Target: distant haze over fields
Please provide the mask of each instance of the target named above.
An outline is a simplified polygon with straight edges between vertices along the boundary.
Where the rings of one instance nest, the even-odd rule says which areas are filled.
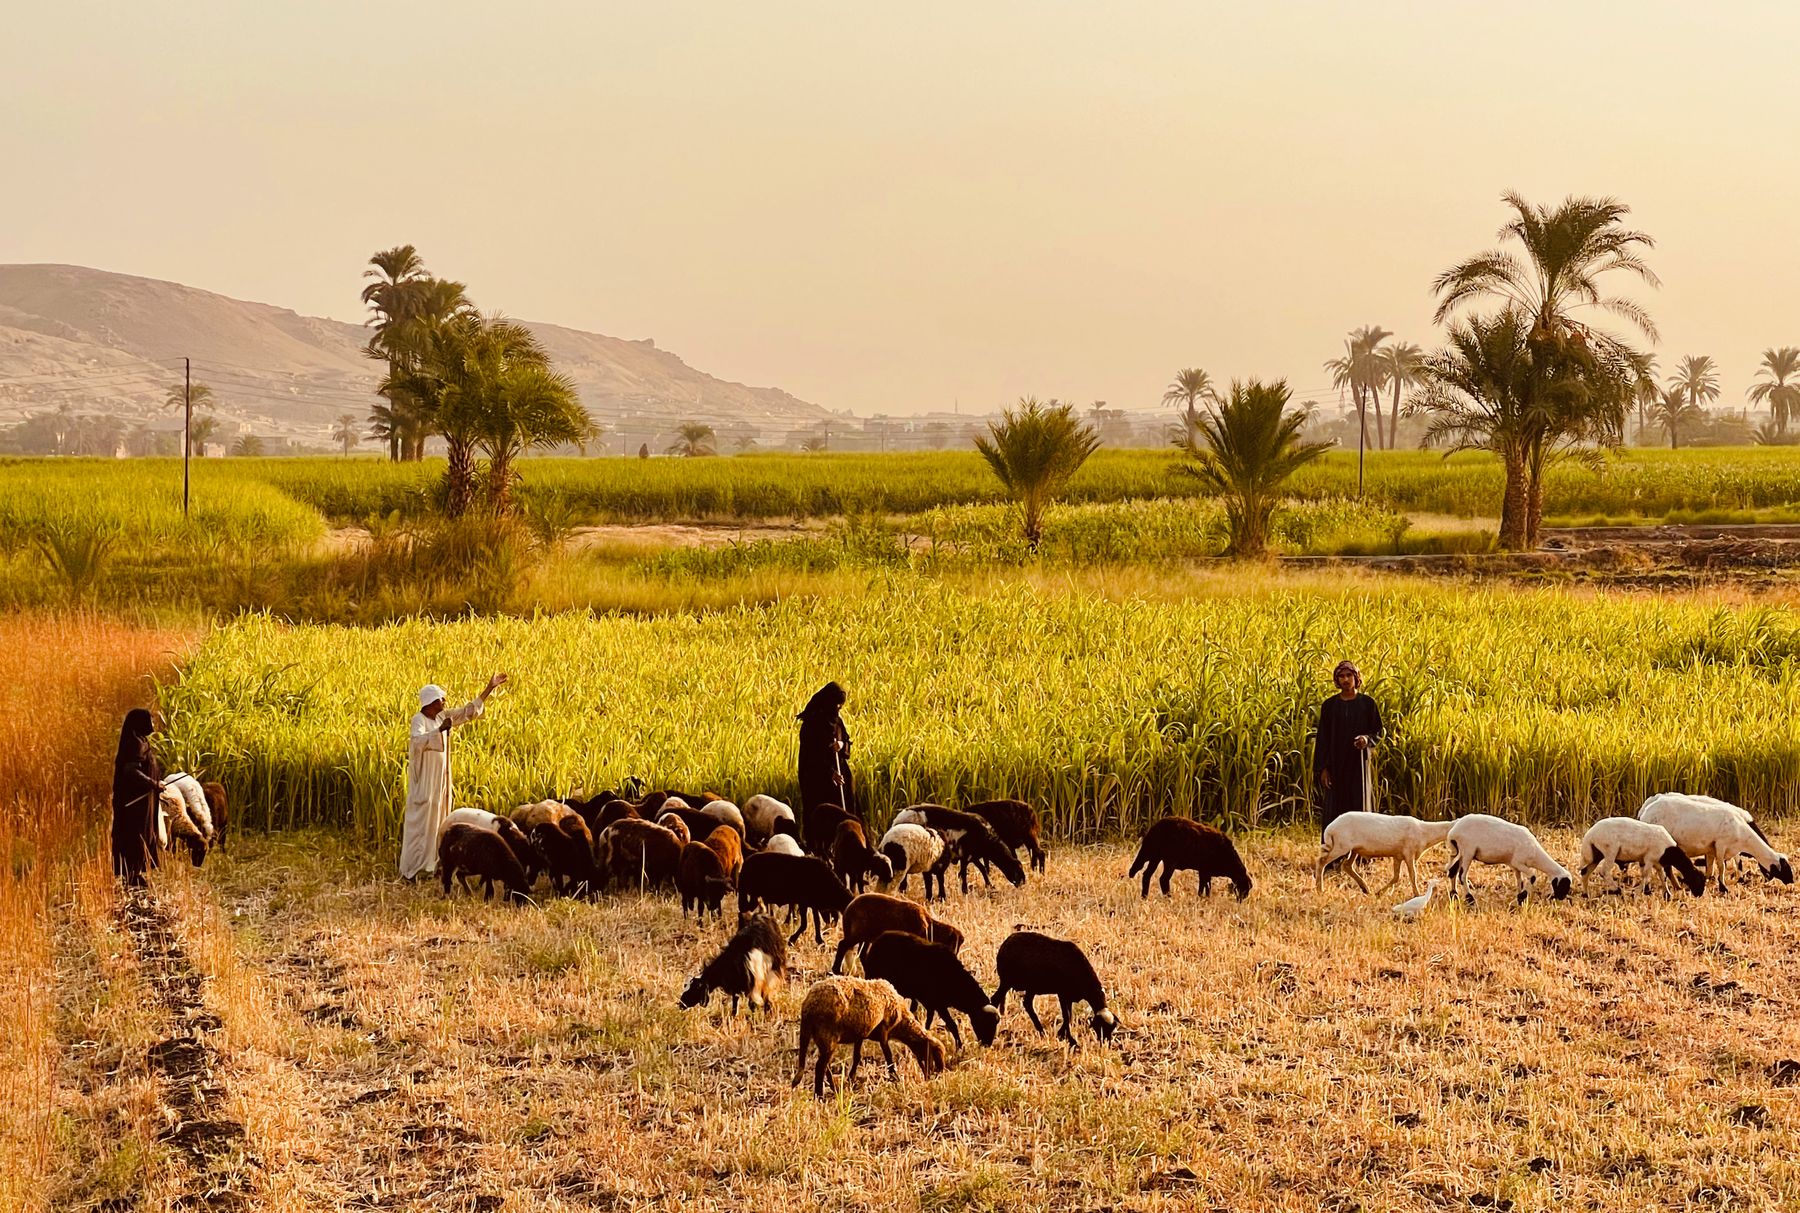
[[[0,265],[0,425],[61,406],[179,430],[179,417],[163,405],[169,388],[182,382],[183,356],[193,359],[194,379],[212,387],[221,420],[257,434],[325,444],[338,416],[351,412],[362,424],[383,369],[361,353],[369,331],[352,323],[306,316],[269,304],[244,301],[177,283],[64,265]],[[560,369],[575,379],[585,406],[618,440],[659,433],[689,419],[772,435],[831,422],[831,412],[774,387],[752,387],[706,375],[648,339],[629,340],[527,320]]]

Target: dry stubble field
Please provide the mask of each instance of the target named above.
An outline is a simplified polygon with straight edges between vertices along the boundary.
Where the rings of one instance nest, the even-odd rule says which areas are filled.
[[[964,958],[990,987],[995,946],[1018,923],[1079,939],[1094,960],[1125,1023],[1112,1046],[1067,1050],[1035,1036],[1015,1001],[992,1048],[965,1047],[945,1075],[926,1083],[902,1050],[898,1082],[868,1063],[849,1095],[823,1101],[792,1087],[798,998],[831,958],[807,937],[773,1023],[675,1008],[676,992],[727,932],[684,920],[670,898],[629,896],[516,909],[399,885],[385,856],[361,856],[332,834],[246,836],[202,870],[166,872],[159,885],[217,1016],[224,1088],[245,1132],[239,1160],[255,1208],[505,1209],[686,1208],[1095,1209],[1793,1208],[1800,1199],[1800,1063],[1789,962],[1800,941],[1792,888],[1755,884],[1722,899],[1510,905],[1510,872],[1484,870],[1482,907],[1401,925],[1387,911],[1405,892],[1370,901],[1343,880],[1313,895],[1308,837],[1263,834],[1246,845],[1257,887],[1249,900],[1138,897],[1123,848],[1054,849],[1044,880],[951,898],[940,913],[968,933]]]

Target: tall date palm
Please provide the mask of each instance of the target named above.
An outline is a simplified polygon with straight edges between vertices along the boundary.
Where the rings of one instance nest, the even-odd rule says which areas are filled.
[[[1747,395],[1750,402],[1767,405],[1770,409],[1774,436],[1785,437],[1790,419],[1800,416],[1800,347],[1783,347],[1764,350],[1757,381],[1750,388]]]

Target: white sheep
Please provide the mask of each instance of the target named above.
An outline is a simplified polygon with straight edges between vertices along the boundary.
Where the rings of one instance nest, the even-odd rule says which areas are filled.
[[[725,799],[714,799],[701,807],[700,812],[722,823],[731,825],[737,832],[741,840],[746,840],[748,836],[745,819],[737,805]]]
[[[1374,894],[1379,896],[1398,883],[1403,866],[1415,896],[1420,891],[1415,864],[1424,851],[1446,841],[1454,822],[1427,822],[1414,817],[1355,811],[1340,814],[1325,829],[1315,870],[1315,888],[1322,891],[1324,870],[1332,863],[1344,858],[1392,858],[1394,862],[1392,878]],[[1365,894],[1371,891],[1351,865],[1348,872]]]
[[[911,823],[893,825],[882,837],[875,851],[889,860],[893,869],[892,875],[885,881],[878,883],[878,890],[886,892],[897,884],[903,891],[910,873],[925,873],[927,902],[931,899],[931,873],[944,854],[945,841],[942,835],[924,826]],[[939,889],[942,894],[944,877],[941,871],[938,875]]]
[[[767,839],[779,834],[798,835],[794,809],[770,795],[758,794],[750,797],[742,807],[742,814],[753,836],[758,839]]]
[[[1460,892],[1472,906],[1474,899],[1467,880],[1469,868],[1476,863],[1510,866],[1518,879],[1518,903],[1522,905],[1529,897],[1526,873],[1542,874],[1550,878],[1553,900],[1560,900],[1568,896],[1572,887],[1572,875],[1551,857],[1527,828],[1487,814],[1472,814],[1456,819],[1446,837],[1454,855],[1446,874],[1451,879],[1453,893]]]
[[[1660,876],[1666,898],[1672,896],[1674,878],[1678,874],[1692,895],[1701,896],[1705,887],[1705,878],[1667,830],[1660,825],[1627,817],[1609,817],[1597,822],[1584,834],[1578,849],[1583,896],[1589,896],[1589,873],[1598,869],[1603,874],[1609,865],[1618,872],[1622,885],[1624,865],[1640,864],[1645,896],[1650,894],[1653,881]]]
[[[773,853],[796,856],[800,856],[804,853],[798,840],[788,834],[777,834],[769,837],[762,850],[767,853]]]
[[[511,820],[491,812],[471,807],[459,807],[451,812],[445,819],[444,830],[455,824],[467,824],[479,828],[497,831],[501,820]]]
[[[1689,857],[1705,857],[1707,873],[1715,878],[1720,894],[1727,891],[1724,881],[1724,862],[1744,853],[1756,860],[1766,878],[1793,883],[1793,871],[1787,856],[1775,851],[1757,830],[1743,809],[1727,803],[1680,793],[1664,793],[1650,797],[1639,810],[1638,820],[1662,826]]]
[[[172,838],[181,840],[190,850],[192,861],[196,867],[202,864],[213,835],[212,817],[201,786],[191,775],[176,773],[163,780],[158,796],[157,829],[160,844],[167,849]]]

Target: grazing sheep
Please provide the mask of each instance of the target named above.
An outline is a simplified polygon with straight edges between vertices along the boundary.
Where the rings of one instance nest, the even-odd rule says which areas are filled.
[[[1035,932],[1016,930],[1001,943],[995,960],[1000,985],[990,1001],[997,1011],[1003,1012],[1007,993],[1018,990],[1029,1018],[1040,1036],[1045,1030],[1034,1009],[1034,998],[1045,993],[1058,998],[1064,1020],[1058,1036],[1072,1045],[1076,1044],[1072,1031],[1072,1010],[1074,1003],[1087,1001],[1092,1013],[1089,1023],[1100,1042],[1109,1042],[1119,1021],[1106,1004],[1106,995],[1094,969],[1078,945]]]
[[[800,912],[800,924],[788,939],[792,943],[804,932],[810,913],[817,942],[823,944],[822,925],[827,920],[836,921],[853,898],[825,861],[814,856],[789,856],[764,851],[753,855],[744,861],[738,888],[739,911],[744,913],[762,904],[796,907]]]
[[[742,807],[742,812],[750,832],[747,837],[760,842],[770,839],[777,835],[788,835],[798,838],[799,830],[793,809],[788,805],[770,796],[758,794],[749,798]]]
[[[1446,874],[1452,880],[1452,894],[1460,891],[1470,906],[1475,902],[1467,880],[1470,867],[1476,863],[1510,866],[1514,871],[1519,885],[1517,900],[1522,906],[1528,898],[1527,871],[1534,883],[1539,873],[1550,877],[1553,901],[1569,896],[1572,885],[1571,874],[1552,858],[1525,827],[1485,814],[1470,814],[1454,822],[1447,838],[1453,857]]]
[[[714,990],[731,996],[731,1014],[737,1015],[740,999],[746,999],[752,1012],[760,1006],[766,1014],[773,1014],[771,997],[774,988],[787,974],[786,946],[780,929],[768,915],[756,914],[741,919],[739,928],[722,950],[684,988],[679,998],[679,1006],[684,1009],[706,1004]]]
[[[876,850],[890,863],[891,873],[887,880],[878,882],[878,889],[885,892],[897,883],[901,890],[905,889],[910,875],[915,872],[924,875],[926,900],[930,901],[934,874],[941,898],[946,896],[943,866],[939,864],[945,853],[945,842],[942,836],[922,825],[903,823],[892,826],[882,838]]]
[[[1704,858],[1708,875],[1715,879],[1718,893],[1728,892],[1723,878],[1726,861],[1746,853],[1757,862],[1766,878],[1793,884],[1793,872],[1788,857],[1774,850],[1750,821],[1745,810],[1725,802],[1678,793],[1665,793],[1650,797],[1639,810],[1638,820],[1662,826],[1689,857]]]
[[[946,868],[950,862],[959,862],[961,890],[966,895],[968,891],[968,868],[975,863],[989,887],[988,864],[996,865],[1016,888],[1025,884],[1026,875],[1013,850],[1006,845],[986,820],[976,815],[931,804],[920,804],[901,810],[894,818],[895,824],[915,824],[932,829],[944,837],[947,853],[940,861]]]
[[[652,888],[676,882],[683,843],[667,829],[647,821],[625,819],[612,823],[603,834],[598,848],[599,860],[603,875],[628,887]]]
[[[1597,868],[1603,871],[1610,864],[1619,874],[1622,885],[1624,866],[1635,863],[1641,866],[1644,892],[1648,897],[1654,879],[1660,874],[1666,897],[1672,897],[1674,877],[1678,874],[1692,896],[1701,896],[1707,880],[1666,829],[1660,825],[1625,817],[1608,817],[1596,823],[1584,834],[1578,849],[1581,859],[1582,895],[1589,896],[1589,873]]]
[[[672,798],[662,805],[656,820],[660,821],[670,816],[678,817],[686,827],[691,841],[705,839],[717,825],[722,824],[719,820],[696,809],[688,808]]]
[[[448,827],[440,838],[438,852],[438,870],[444,893],[449,897],[453,878],[460,877],[463,888],[470,893],[468,879],[475,876],[483,881],[484,900],[491,900],[496,880],[504,886],[504,899],[517,903],[526,902],[529,888],[523,866],[512,849],[498,832],[465,823],[457,823]]]
[[[664,813],[656,819],[656,824],[672,833],[685,845],[694,840],[685,821],[676,813]]]
[[[948,924],[934,918],[919,904],[907,899],[879,893],[864,893],[854,897],[842,915],[842,935],[831,970],[839,973],[844,959],[853,947],[866,948],[878,936],[889,931],[906,931],[927,940],[945,945],[953,954],[959,951],[963,941],[962,933]]]
[[[1142,869],[1142,897],[1148,898],[1151,881],[1160,863],[1162,870],[1159,885],[1165,896],[1171,896],[1171,879],[1176,870],[1195,870],[1198,875],[1198,894],[1208,896],[1213,878],[1225,878],[1231,882],[1240,901],[1251,892],[1252,882],[1242,861],[1230,839],[1220,831],[1206,824],[1182,818],[1164,817],[1147,829],[1127,876],[1135,876]]]
[[[547,867],[545,858],[539,849],[511,818],[476,808],[464,807],[453,810],[446,819],[445,829],[454,824],[466,824],[497,832],[513,851],[524,869],[527,889],[535,885],[537,875]]]
[[[197,867],[202,865],[208,849],[216,835],[211,807],[202,784],[190,774],[179,772],[165,777],[158,797],[158,834],[163,847],[168,847],[171,838],[178,839],[188,846],[193,865]]]
[[[703,844],[715,851],[724,867],[727,877],[735,881],[739,876],[744,861],[742,837],[737,828],[725,823],[719,823],[704,837]]]
[[[737,832],[741,840],[748,838],[748,831],[745,819],[737,805],[727,800],[715,799],[701,806],[700,811],[722,823],[731,825]]]
[[[1046,853],[1041,841],[1041,828],[1038,814],[1027,802],[1014,799],[999,799],[980,802],[967,806],[967,811],[985,819],[1005,845],[1013,851],[1026,850],[1030,857],[1032,869],[1041,873],[1046,869]]]
[[[684,916],[690,908],[695,908],[697,917],[703,920],[708,909],[722,916],[722,902],[731,885],[722,859],[717,851],[705,843],[689,842],[682,847],[678,862],[676,881]]]
[[[1393,858],[1394,869],[1390,880],[1374,893],[1379,896],[1398,883],[1403,866],[1415,896],[1420,892],[1415,865],[1423,852],[1446,841],[1454,821],[1427,822],[1415,817],[1352,811],[1339,814],[1323,831],[1320,854],[1315,864],[1315,887],[1322,891],[1324,870],[1342,858]],[[1347,865],[1348,873],[1366,895],[1370,891],[1353,865]]]
[[[804,853],[798,840],[793,836],[786,834],[777,834],[769,836],[762,849],[763,853],[780,854],[792,856],[799,856]]]
[[[861,825],[861,819],[834,804],[821,804],[807,809],[804,824],[804,847],[807,852],[822,857],[828,855],[839,824],[845,821],[856,821]]]
[[[924,1008],[926,1015],[924,1026],[929,1029],[934,1016],[941,1017],[957,1048],[963,1047],[953,1009],[967,1015],[978,1042],[985,1046],[993,1043],[999,1015],[976,979],[946,945],[930,942],[908,931],[886,931],[869,944],[861,957],[865,976],[889,981],[906,998]]]
[[[887,857],[876,853],[869,847],[862,824],[853,820],[839,823],[830,852],[830,861],[840,878],[851,888],[860,893],[872,877],[878,885],[892,878],[892,866]]]
[[[862,1042],[872,1040],[880,1045],[892,1075],[897,1072],[889,1040],[897,1040],[913,1052],[926,1079],[945,1068],[943,1046],[917,1022],[894,987],[885,981],[836,976],[823,979],[808,990],[801,1008],[799,1035],[798,1066],[792,1086],[803,1082],[809,1048],[816,1048],[815,1095],[823,1096],[832,1054],[838,1044],[853,1044],[852,1062],[845,1081],[853,1080],[861,1059]]]
[[[541,852],[554,889],[561,894],[590,893],[600,888],[601,878],[595,863],[595,842],[581,815],[559,801],[545,800],[532,805],[522,806],[512,815],[512,819]]]

